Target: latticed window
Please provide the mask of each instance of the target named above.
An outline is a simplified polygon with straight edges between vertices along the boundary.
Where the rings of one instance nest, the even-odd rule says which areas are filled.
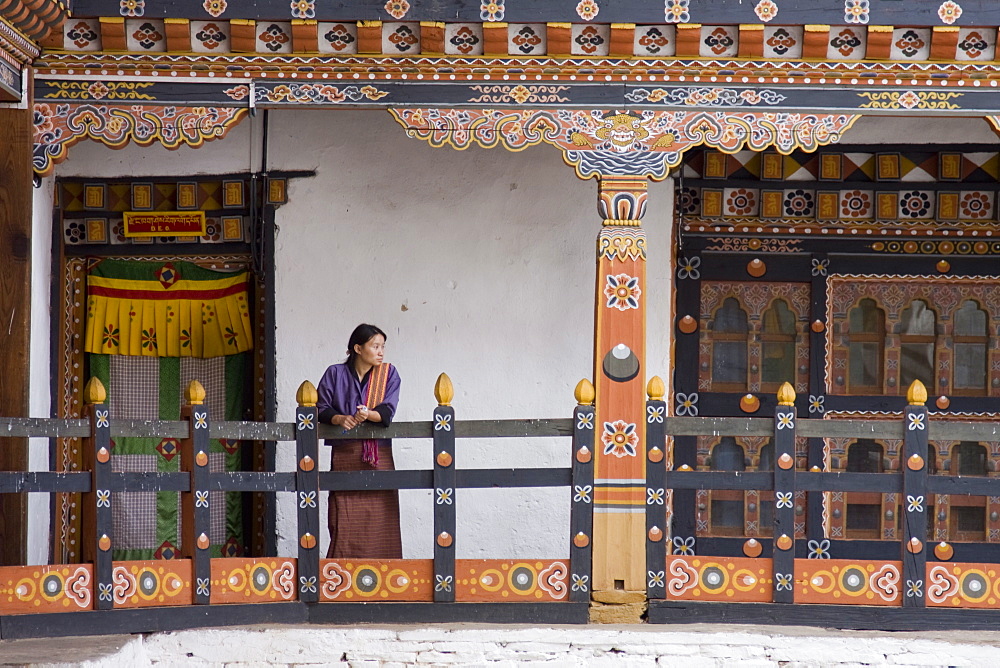
[[[854,394],[873,394],[881,392],[884,354],[885,324],[884,311],[878,307],[873,299],[864,298],[849,312],[849,389]]]
[[[737,491],[720,491],[712,492],[711,511],[711,519],[712,533],[716,535],[744,535],[744,493]],[[744,449],[731,437],[725,437],[711,450],[710,467],[712,471],[744,471],[746,466]]]
[[[747,359],[749,326],[747,314],[735,298],[728,297],[716,312],[712,325],[712,388],[716,391],[727,391],[742,392],[747,390]]]
[[[951,540],[962,541],[985,541],[986,529],[986,498],[981,496],[950,495],[951,506],[949,516],[948,533]],[[976,442],[961,442],[952,449],[951,474],[963,476],[986,476],[988,472],[988,455],[986,447]]]
[[[987,387],[988,314],[974,300],[966,300],[954,314],[953,346],[954,354],[953,391],[957,394],[985,394]]]
[[[916,380],[920,380],[930,393],[935,389],[935,350],[936,316],[933,310],[929,309],[927,303],[921,300],[915,300],[902,312],[899,334],[900,338],[899,389],[903,392]]]
[[[879,539],[881,534],[881,516],[882,512],[881,495],[877,493],[847,493],[845,530],[848,538],[864,538]],[[883,473],[883,460],[884,450],[882,445],[871,440],[862,439],[849,446],[847,454],[847,471],[857,473]]]
[[[767,391],[776,391],[784,381],[795,384],[796,351],[795,346],[795,315],[784,300],[779,299],[764,313],[762,330],[761,369],[761,389]]]

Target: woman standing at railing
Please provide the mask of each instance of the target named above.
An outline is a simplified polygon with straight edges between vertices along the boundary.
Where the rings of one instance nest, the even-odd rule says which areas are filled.
[[[332,365],[325,372],[318,386],[319,421],[343,427],[345,433],[366,422],[389,426],[398,404],[400,380],[395,368],[383,361],[386,336],[382,330],[371,324],[361,324],[352,332],[348,346],[348,358],[344,363]],[[339,491],[330,493],[329,510],[330,545],[327,558],[402,558],[397,490],[379,491]],[[332,471],[380,470],[394,470],[391,440],[338,440],[326,440],[332,447]]]

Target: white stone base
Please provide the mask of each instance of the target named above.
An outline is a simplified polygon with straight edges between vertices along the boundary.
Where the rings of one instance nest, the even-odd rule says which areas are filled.
[[[492,667],[539,664],[554,668],[582,666],[676,666],[687,668],[706,666],[887,666],[1000,666],[1000,632],[943,631],[924,633],[887,633],[868,631],[839,631],[794,627],[697,625],[673,626],[560,626],[548,627],[452,624],[427,626],[276,626],[197,630],[136,636],[113,636],[0,642],[0,666],[85,666],[89,668],[196,666],[235,668],[258,666],[318,667],[323,666],[370,666],[382,668],[410,665],[485,666]]]

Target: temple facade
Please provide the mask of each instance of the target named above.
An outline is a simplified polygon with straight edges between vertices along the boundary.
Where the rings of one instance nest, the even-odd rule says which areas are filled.
[[[96,376],[107,388],[113,420],[179,420],[184,387],[199,379],[214,421],[291,421],[296,387],[344,358],[347,336],[358,322],[373,321],[389,333],[389,357],[404,378],[399,418],[419,420],[436,406],[431,389],[442,370],[456,383],[455,405],[465,419],[568,417],[581,377],[594,387],[592,515],[590,592],[647,592],[658,571],[646,562],[651,542],[672,554],[754,559],[784,538],[799,542],[801,558],[896,560],[903,538],[957,547],[963,563],[994,563],[1000,543],[1000,493],[925,493],[919,502],[926,526],[906,526],[909,501],[901,490],[831,491],[649,487],[649,469],[752,473],[773,472],[783,454],[773,436],[683,435],[649,444],[647,425],[667,417],[774,418],[786,382],[799,418],[900,421],[915,383],[926,390],[927,419],[993,423],[1000,414],[1000,207],[999,9],[989,0],[901,3],[896,0],[759,0],[384,2],[80,0],[0,0],[0,142],[8,151],[0,172],[1,326],[0,403],[8,416],[83,417],[87,382]],[[563,490],[520,491],[464,489],[462,558],[566,557],[571,504]],[[7,540],[0,550],[4,564],[83,562],[83,494],[66,491],[41,500],[8,493],[1,500]],[[218,559],[291,553],[297,549],[295,500],[247,491],[213,491],[209,551]],[[182,504],[172,492],[114,492],[115,560],[169,560],[180,555]],[[791,446],[792,470],[855,473],[903,472],[904,438],[844,434],[797,437]],[[927,473],[988,479],[1000,473],[1000,438],[930,438],[922,455]],[[212,439],[208,463],[216,472],[295,471],[296,454],[268,440]],[[85,471],[81,438],[24,439],[0,454],[5,470]],[[559,466],[564,442],[473,440],[463,467]],[[180,472],[179,438],[130,435],[115,441],[110,461],[116,472]],[[428,558],[433,552],[431,490],[403,490],[404,558]],[[398,447],[397,466],[420,469],[427,444],[408,441]],[[789,535],[774,535],[782,509],[791,509]],[[664,508],[665,526],[648,524],[650,505]]]

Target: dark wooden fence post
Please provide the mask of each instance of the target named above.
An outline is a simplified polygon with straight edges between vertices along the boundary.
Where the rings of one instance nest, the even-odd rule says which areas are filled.
[[[308,380],[300,385],[296,395],[297,405],[295,422],[297,466],[296,470],[298,550],[299,600],[308,603],[318,602],[319,561],[319,477],[318,473],[319,445],[317,428],[318,414],[316,406],[318,395],[315,386]]]
[[[915,380],[908,389],[907,396],[908,405],[904,410],[904,448],[901,458],[903,481],[903,502],[905,506],[902,539],[901,557],[903,566],[902,578],[904,586],[903,607],[926,607],[925,592],[927,513],[928,498],[927,485],[928,465],[926,461],[928,450],[928,412],[926,407],[927,393],[925,386],[919,380]]]
[[[456,516],[455,429],[454,410],[450,405],[454,395],[453,387],[449,377],[443,372],[437,380],[434,391],[438,404],[433,413],[433,439],[434,453],[433,484],[435,541],[434,556],[434,573],[435,579],[434,602],[455,602],[455,538]]]
[[[181,510],[182,522],[181,553],[183,557],[193,560],[192,568],[195,587],[193,602],[197,604],[210,604],[211,563],[209,549],[210,545],[209,440],[209,414],[204,402],[206,394],[204,387],[196,380],[192,380],[185,391],[185,402],[181,409],[181,418],[189,423],[188,437],[183,440],[181,446],[181,469],[191,475],[189,491],[181,493]]]
[[[666,404],[663,400],[665,389],[662,379],[654,375],[647,384],[646,422],[646,483],[647,487],[646,510],[647,539],[646,543],[647,599],[665,599],[666,515],[665,482],[666,476],[665,451],[665,424]]]
[[[576,385],[575,396],[578,405],[574,411],[572,470],[572,498],[570,524],[570,602],[590,602],[592,555],[593,497],[594,474],[593,469],[594,419],[595,388],[589,380],[583,379]]]
[[[108,610],[113,608],[112,586],[112,544],[113,526],[110,485],[112,472],[110,461],[110,410],[107,402],[107,393],[102,383],[94,376],[88,383],[83,394],[90,420],[90,435],[85,441],[83,449],[84,466],[92,471],[91,492],[85,494],[82,505],[84,512],[82,539],[83,560],[93,562],[97,610]]]
[[[792,385],[785,381],[779,389],[777,397],[778,404],[775,410],[774,443],[774,519],[772,561],[773,569],[773,601],[777,603],[794,603],[795,516],[794,512],[795,476],[795,452],[796,410],[794,406],[796,396]]]

